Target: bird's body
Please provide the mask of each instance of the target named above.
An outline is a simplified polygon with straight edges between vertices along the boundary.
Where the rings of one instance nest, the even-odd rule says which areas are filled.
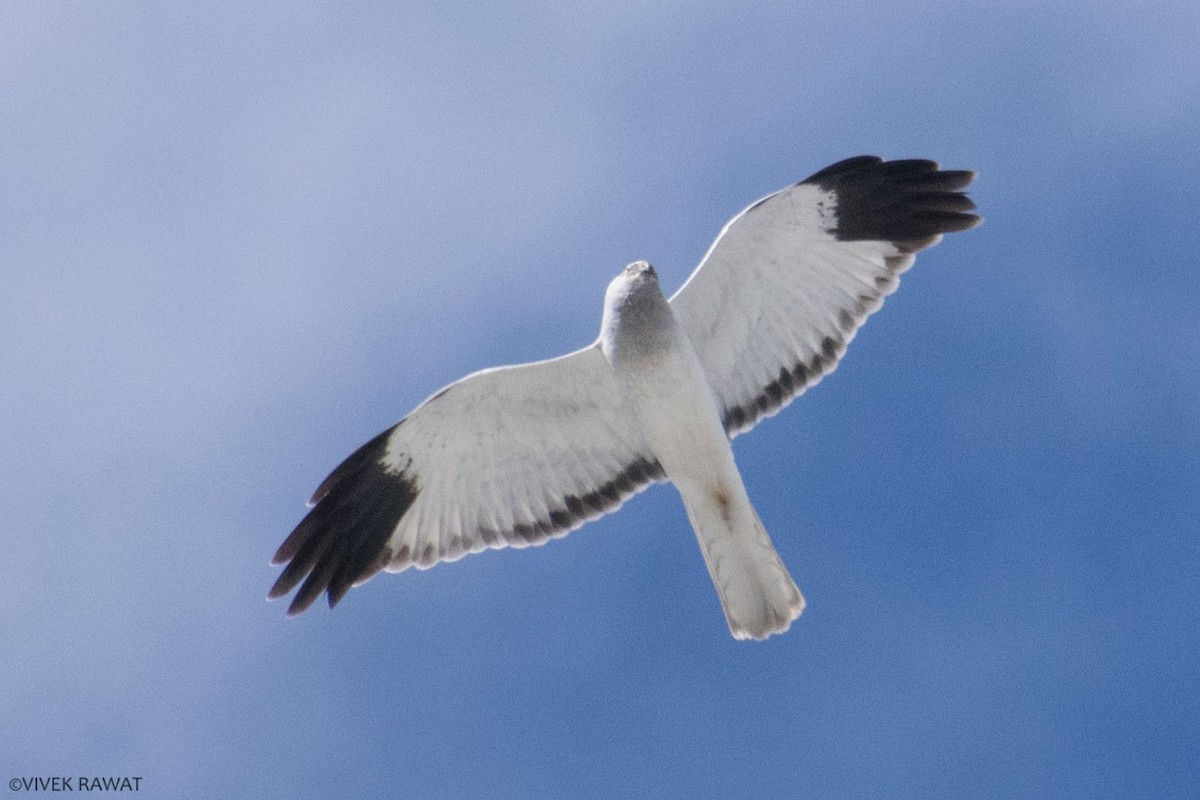
[[[803,610],[804,600],[784,566],[750,503],[704,371],[683,328],[678,324],[651,265],[635,261],[614,280],[607,291],[599,343],[627,400],[630,419],[640,430],[650,450],[682,498],[733,635],[738,638],[762,638],[785,629]]]
[[[729,442],[831,372],[858,328],[894,289],[916,251],[979,222],[961,191],[973,177],[968,171],[939,171],[935,163],[859,157],[838,163],[749,206],[725,227],[694,274],[668,302],[649,263],[634,262],[612,281],[606,294],[600,336],[592,345],[557,359],[477,372],[439,391],[393,427],[357,450],[321,484],[311,502],[315,506],[280,547],[273,563],[288,563],[268,596],[280,597],[302,583],[288,611],[298,614],[325,591],[331,604],[379,571],[426,567],[488,548],[541,544],[612,510],[655,481],[670,480],[681,495],[734,637],[759,639],[786,630],[805,603],[750,503]]]

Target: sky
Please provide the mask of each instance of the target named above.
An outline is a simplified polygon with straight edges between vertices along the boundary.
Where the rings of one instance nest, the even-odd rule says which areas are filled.
[[[569,3],[72,3],[10,1],[0,7],[0,486],[0,779],[137,775],[142,797],[990,797],[1191,797],[1200,783],[1200,360],[1200,292],[1194,231],[1200,164],[1200,6],[1182,2]],[[752,501],[809,604],[789,633],[759,644],[731,640],[677,493],[661,484],[560,541],[377,579],[293,620],[263,598],[278,572],[268,559],[305,511],[305,498],[341,459],[445,384],[481,367],[552,357],[595,340],[605,286],[629,260],[650,259],[670,292],[683,282],[726,220],[750,202],[846,156],[924,157],[979,174],[971,192],[986,223],[925,253],[828,379],[733,445]]]

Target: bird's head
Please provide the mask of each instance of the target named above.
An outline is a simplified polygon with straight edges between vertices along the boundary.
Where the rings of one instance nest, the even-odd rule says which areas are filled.
[[[621,276],[627,279],[652,279],[657,280],[657,274],[652,265],[648,261],[640,260],[628,264],[622,271]]]
[[[646,300],[641,298],[661,297],[661,292],[656,271],[647,261],[636,261],[629,264],[610,282],[606,294],[606,306],[620,306],[630,303],[644,304]]]
[[[662,294],[657,274],[653,267],[646,261],[636,261],[626,266],[612,281],[607,288],[602,326],[602,337],[606,337],[611,342],[615,342],[619,329],[624,330],[630,341],[639,341],[642,348],[656,346],[663,334],[671,329],[671,314],[667,301]]]
[[[641,260],[628,264],[611,282],[608,288],[609,297],[627,298],[640,293],[644,290],[651,289],[658,291],[658,279],[656,271],[647,261]]]

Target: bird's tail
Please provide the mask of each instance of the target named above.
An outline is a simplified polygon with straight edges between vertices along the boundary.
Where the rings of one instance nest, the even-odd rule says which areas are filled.
[[[773,634],[784,632],[805,608],[805,600],[781,560],[742,486],[722,487],[715,491],[681,492],[688,515],[695,531],[710,574],[717,591],[732,635],[737,639],[764,639]]]

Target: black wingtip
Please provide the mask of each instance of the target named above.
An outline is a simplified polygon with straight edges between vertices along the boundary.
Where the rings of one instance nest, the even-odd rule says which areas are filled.
[[[831,231],[841,241],[867,240],[901,242],[916,241],[973,228],[982,221],[974,212],[976,206],[962,191],[974,180],[975,172],[967,170],[941,170],[937,162],[923,159],[884,160],[876,156],[860,156],[841,161],[810,176],[801,183],[816,185],[836,195],[836,219]]]
[[[272,560],[273,564],[287,564],[268,593],[268,600],[277,599],[300,587],[286,611],[288,616],[298,615],[310,607],[324,591],[328,596],[330,607],[336,605],[351,587],[379,571],[387,561],[387,543],[398,524],[413,503],[419,491],[415,480],[405,472],[388,469],[385,458],[392,428],[371,440],[346,459],[321,485],[315,505],[282,544]]]

